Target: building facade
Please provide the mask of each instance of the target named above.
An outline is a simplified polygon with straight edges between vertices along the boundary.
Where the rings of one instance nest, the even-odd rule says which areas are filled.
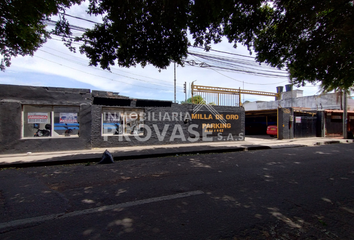
[[[328,109],[335,110],[339,110],[343,109],[342,100],[342,96],[337,93],[330,93],[318,95],[310,96],[303,96],[303,90],[292,90],[294,91],[281,92],[281,100],[269,101],[262,101],[248,102],[243,105],[246,111],[262,110],[277,109],[278,107],[287,108],[295,108],[309,110],[324,110]],[[347,106],[348,110],[354,110],[354,100],[349,97],[347,99]]]
[[[183,104],[175,104],[170,101],[147,100],[141,99],[132,99],[112,92],[94,91],[87,89],[81,89],[4,85],[0,85],[0,153],[17,153],[58,151],[145,145],[159,145],[177,143],[187,143],[207,141],[244,141],[245,112],[243,107],[235,107]]]
[[[347,128],[348,136],[352,136],[354,131],[354,104],[354,100],[349,97],[347,99],[347,116],[343,118],[343,112],[342,95],[337,93],[331,93],[313,96],[303,96],[303,90],[292,90],[289,87],[286,92],[281,92],[281,98],[274,101],[258,101],[245,103],[244,106],[246,113],[246,134],[253,121],[254,122],[255,117],[247,117],[253,112],[258,112],[258,122],[261,127],[258,131],[259,134],[264,134],[264,130],[268,124],[269,121],[263,120],[267,117],[267,119],[273,119],[272,125],[275,125],[274,119],[276,119],[274,116],[266,116],[267,112],[273,111],[274,113],[278,109],[291,109],[291,116],[288,125],[291,129],[289,133],[290,138],[309,137],[339,137],[343,136],[343,121],[347,121]],[[279,129],[283,127],[283,125],[278,124]],[[278,116],[278,120],[283,117]],[[252,133],[257,134],[254,130]]]

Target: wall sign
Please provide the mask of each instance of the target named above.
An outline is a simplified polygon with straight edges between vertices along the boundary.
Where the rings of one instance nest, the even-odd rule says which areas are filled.
[[[77,118],[77,113],[60,113],[60,114],[59,118],[60,116],[59,122],[62,123],[75,123],[79,122],[77,120],[78,116]]]
[[[227,136],[230,134],[237,135],[241,132],[241,128],[240,117],[238,113],[232,112],[224,113],[226,112],[213,114],[211,112],[205,111],[195,113],[191,113],[192,124],[198,124],[198,132],[201,134],[206,133],[210,136]]]
[[[301,123],[301,117],[297,116],[296,119],[296,123]]]
[[[28,123],[32,124],[33,123],[50,123],[48,122],[49,116],[48,118],[49,114],[48,113],[36,112],[28,112],[28,117],[27,115]]]
[[[121,122],[123,119],[123,113],[117,112],[104,112],[103,115],[103,119],[105,123],[121,123]]]

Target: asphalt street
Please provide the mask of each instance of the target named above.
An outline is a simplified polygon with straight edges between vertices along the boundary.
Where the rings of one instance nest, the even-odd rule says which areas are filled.
[[[178,156],[121,161],[108,165],[84,164],[0,170],[0,239],[247,239],[354,239],[354,150],[352,144],[335,144],[322,146],[263,150],[246,152],[184,155]]]

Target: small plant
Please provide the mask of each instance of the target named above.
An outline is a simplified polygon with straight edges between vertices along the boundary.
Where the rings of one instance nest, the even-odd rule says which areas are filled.
[[[324,220],[319,219],[318,221],[324,226],[328,225],[323,221]]]

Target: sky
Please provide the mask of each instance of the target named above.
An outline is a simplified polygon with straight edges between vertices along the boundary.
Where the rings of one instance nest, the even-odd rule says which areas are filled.
[[[133,98],[165,100],[174,101],[174,68],[173,63],[165,69],[160,70],[150,65],[143,68],[139,66],[127,68],[123,68],[116,65],[111,68],[111,72],[103,70],[98,67],[89,66],[89,61],[84,54],[70,52],[60,40],[60,37],[53,37],[38,50],[33,56],[19,57],[13,58],[10,67],[0,74],[0,84],[79,88],[116,92],[122,95]],[[288,77],[264,77],[232,71],[217,70],[206,67],[192,66],[186,62],[185,66],[178,65],[176,69],[176,78],[177,86],[176,90],[177,102],[184,101],[186,96],[183,91],[183,84],[187,82],[187,97],[190,97],[190,85],[193,81],[197,85],[232,88],[272,92],[276,92],[276,86],[283,86],[289,83]],[[251,58],[248,50],[239,43],[236,49],[224,38],[220,44],[212,45],[212,49],[230,53],[244,55],[248,57],[237,56],[237,59],[244,60],[253,68],[260,68],[259,64]],[[86,14],[87,3],[74,6],[66,11],[67,14],[100,22],[99,18]],[[242,96],[242,101],[273,101],[273,97],[249,95]],[[304,87],[299,88],[293,87],[304,91],[304,96],[314,95],[318,93],[319,87],[308,84]],[[209,55],[236,58],[234,55],[217,52],[206,52],[202,49],[190,48],[190,51]],[[73,18],[68,18],[71,24],[87,28],[92,27],[91,23]],[[207,61],[190,55],[185,61],[193,61],[200,64]],[[269,71],[279,71],[262,64],[263,68]]]

